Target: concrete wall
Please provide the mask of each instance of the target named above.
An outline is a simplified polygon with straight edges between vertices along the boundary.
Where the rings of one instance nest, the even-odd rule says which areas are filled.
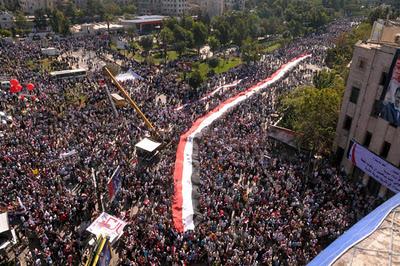
[[[344,149],[344,155],[341,164],[348,174],[352,174],[354,170],[353,166],[346,156],[350,140],[354,139],[361,144],[364,144],[367,132],[371,132],[372,136],[368,149],[379,155],[385,141],[391,144],[386,160],[398,167],[400,163],[400,127],[396,128],[392,126],[385,120],[373,115],[373,111],[375,100],[379,100],[383,91],[383,87],[380,83],[383,71],[388,73],[396,50],[396,47],[383,46],[375,44],[363,43],[359,42],[356,46],[353,55],[352,61],[340,112],[336,133],[335,148],[340,147]],[[350,102],[350,97],[353,86],[360,89],[357,104]],[[343,127],[346,115],[352,118],[352,122],[350,130],[345,130]],[[369,181],[370,177],[360,174],[366,186]],[[387,188],[381,187],[380,192],[381,197],[385,194]]]

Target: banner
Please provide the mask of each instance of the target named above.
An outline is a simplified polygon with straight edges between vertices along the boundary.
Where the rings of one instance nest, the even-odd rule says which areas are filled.
[[[347,157],[356,166],[365,173],[372,177],[380,183],[391,190],[396,193],[400,191],[400,170],[391,164],[359,144],[353,140],[352,140],[350,144],[349,151]]]
[[[391,125],[396,126],[400,126],[400,49],[397,49],[395,56],[394,56],[389,75],[389,78],[385,85],[381,98],[383,101],[380,108],[379,116],[384,119],[388,121]]]
[[[304,60],[312,55],[302,55],[281,66],[273,75],[266,79],[228,99],[221,103],[211,111],[196,120],[188,131],[181,135],[176,153],[174,173],[174,193],[172,205],[172,212],[174,227],[179,232],[185,232],[189,230],[194,230],[197,225],[201,220],[201,216],[199,200],[199,191],[200,181],[198,155],[197,148],[198,150],[196,139],[201,137],[202,130],[210,125],[221,117],[230,110],[253,95],[259,92],[283,78],[285,75]]]
[[[98,237],[101,235],[105,236],[109,236],[111,244],[115,242],[123,233],[123,229],[126,225],[127,223],[119,219],[104,212],[86,229],[90,232]]]
[[[115,198],[116,195],[121,188],[122,184],[122,178],[120,175],[120,166],[118,166],[115,170],[108,182],[107,184],[109,197],[110,202],[112,202]]]

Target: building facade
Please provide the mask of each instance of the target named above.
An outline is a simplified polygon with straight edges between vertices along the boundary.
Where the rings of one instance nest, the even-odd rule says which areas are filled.
[[[215,16],[219,16],[226,12],[237,10],[243,11],[245,8],[245,0],[191,0],[192,3],[198,5],[196,6],[200,8],[202,14],[207,16],[211,18]]]
[[[400,126],[397,126],[382,117],[382,105],[389,82],[392,63],[397,51],[400,47],[400,22],[384,21],[380,20],[374,24],[370,39],[366,42],[360,41],[356,44],[350,66],[350,71],[341,107],[339,119],[336,131],[335,147],[338,159],[346,172],[354,178],[361,178],[364,184],[372,192],[382,197],[394,194],[389,189],[383,186],[373,178],[367,175],[358,168],[347,158],[350,142],[354,140],[369,150],[396,167],[400,167]]]
[[[21,9],[24,13],[30,14],[34,14],[35,11],[41,9],[53,9],[54,7],[54,0],[19,0],[19,5]]]
[[[181,16],[186,14],[188,7],[187,0],[138,0],[136,3],[138,13],[141,15],[148,15],[157,14],[171,16]]]

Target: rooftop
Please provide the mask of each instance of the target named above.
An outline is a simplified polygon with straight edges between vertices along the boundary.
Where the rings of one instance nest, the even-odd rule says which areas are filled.
[[[125,23],[144,23],[148,22],[161,21],[169,17],[165,16],[159,15],[143,15],[145,16],[140,16],[136,17],[133,19],[120,19],[120,22]]]
[[[397,207],[388,214],[380,226],[369,236],[352,247],[337,260],[333,265],[385,265],[400,264],[400,236],[399,232],[400,228],[400,207]]]
[[[384,20],[380,19],[376,21],[375,20],[371,33],[370,38],[368,41],[368,43],[382,44],[394,46],[400,46],[400,21],[398,20],[394,21],[388,20]]]

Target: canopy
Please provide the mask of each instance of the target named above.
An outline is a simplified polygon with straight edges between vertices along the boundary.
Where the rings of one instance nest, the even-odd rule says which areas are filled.
[[[143,80],[143,78],[136,73],[131,69],[130,68],[127,72],[119,74],[116,77],[117,80],[121,82],[129,80],[133,80],[137,79],[139,80]]]
[[[143,139],[134,146],[140,149],[144,150],[148,152],[152,152],[156,150],[161,144],[161,143],[156,142],[149,139],[147,138],[145,138]]]
[[[10,230],[8,219],[8,214],[6,211],[5,213],[1,213],[0,216],[0,233],[2,233]]]

